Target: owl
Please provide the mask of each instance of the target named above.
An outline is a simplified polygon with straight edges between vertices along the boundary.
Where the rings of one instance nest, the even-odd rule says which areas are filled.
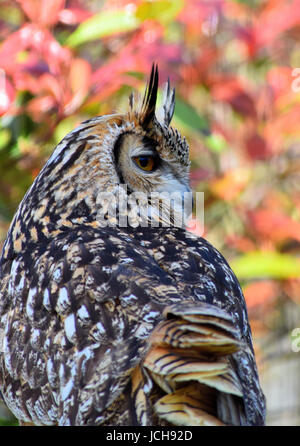
[[[169,426],[244,425],[263,425],[265,417],[265,400],[259,382],[246,306],[239,283],[223,256],[205,240],[186,230],[187,213],[181,197],[189,192],[189,148],[185,139],[170,125],[175,105],[175,93],[167,82],[161,107],[157,108],[158,70],[154,64],[143,98],[130,95],[128,112],[95,117],[82,123],[59,143],[21,202],[10,227],[3,249],[0,265],[0,390],[5,402],[21,424],[48,425]]]

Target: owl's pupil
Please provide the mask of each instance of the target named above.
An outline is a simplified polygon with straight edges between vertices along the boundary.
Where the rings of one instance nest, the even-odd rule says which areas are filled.
[[[143,167],[147,167],[147,166],[149,162],[149,157],[143,156],[145,157],[139,157],[139,162],[142,168]]]

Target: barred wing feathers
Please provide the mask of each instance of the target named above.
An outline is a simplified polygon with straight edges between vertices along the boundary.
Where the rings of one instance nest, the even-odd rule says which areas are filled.
[[[182,302],[164,309],[164,320],[160,323],[151,336],[151,348],[143,362],[143,366],[153,380],[166,394],[155,403],[154,410],[158,417],[176,425],[222,425],[223,421],[218,418],[217,407],[218,392],[222,392],[242,398],[243,396],[238,377],[228,357],[242,347],[239,334],[228,315],[223,311],[212,305],[201,303]]]

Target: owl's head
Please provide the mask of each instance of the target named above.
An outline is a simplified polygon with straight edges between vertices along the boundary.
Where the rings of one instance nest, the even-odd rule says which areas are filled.
[[[148,206],[147,211],[142,212],[145,216],[149,211],[151,205],[152,218],[154,214],[158,220],[172,224],[177,211],[177,223],[186,217],[185,212],[189,206],[184,207],[189,201],[190,194],[189,183],[189,148],[185,138],[181,138],[180,134],[170,126],[175,106],[175,90],[170,88],[169,79],[164,88],[162,105],[157,109],[158,73],[157,67],[153,66],[148,84],[143,97],[131,95],[129,99],[129,110],[118,129],[123,128],[114,145],[113,154],[114,163],[119,183],[125,185],[127,189],[127,194],[131,194],[131,202],[136,201],[139,209]],[[155,212],[157,207],[160,213]]]
[[[150,219],[172,225],[175,217],[184,224],[186,215],[191,209],[189,195],[187,209],[183,199],[189,191],[189,151],[187,142],[178,132],[170,127],[175,105],[175,93],[167,81],[161,106],[157,109],[158,75],[158,68],[153,65],[148,85],[143,96],[139,97],[132,94],[129,99],[129,108],[127,112],[96,117],[84,122],[64,138],[58,145],[35,181],[24,201],[33,214],[55,222],[55,227],[91,221],[118,224],[117,218],[120,213],[134,215],[138,221]]]
[[[158,72],[157,67],[152,66],[150,80],[143,97],[131,95],[129,99],[129,111],[123,124],[128,130],[123,131],[117,139],[114,149],[115,164],[120,177],[131,190],[137,190],[145,192],[165,192],[184,191],[188,190],[189,166],[189,149],[185,139],[181,137],[179,133],[170,126],[175,106],[175,90],[170,88],[169,80],[165,86],[162,104],[157,110]]]

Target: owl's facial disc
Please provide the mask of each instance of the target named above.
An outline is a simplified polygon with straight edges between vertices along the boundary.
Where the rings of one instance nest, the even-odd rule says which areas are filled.
[[[159,148],[158,143],[151,138],[133,133],[123,134],[115,149],[115,157],[116,167],[120,180],[120,184],[126,185],[132,197],[133,195],[137,197],[138,205],[144,215],[150,213],[158,220],[166,222],[172,222],[176,219],[184,224],[189,217],[192,211],[192,194],[186,179],[181,175],[182,169],[179,162],[174,162],[162,157]]]
[[[120,182],[127,185],[133,191],[139,191],[147,193],[152,192],[173,192],[177,191],[182,193],[190,190],[188,185],[181,176],[181,168],[179,164],[175,165],[162,157],[157,149],[158,143],[147,136],[143,136],[129,133],[122,136],[115,151],[115,155],[116,167],[119,174]]]

